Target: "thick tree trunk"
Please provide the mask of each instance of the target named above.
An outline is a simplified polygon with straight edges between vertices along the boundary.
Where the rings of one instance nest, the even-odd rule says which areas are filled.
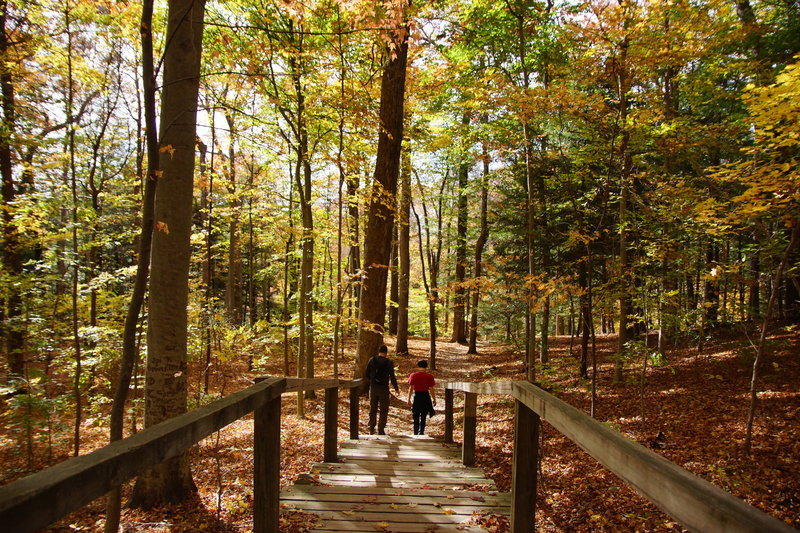
[[[152,253],[145,400],[145,425],[149,427],[185,412],[187,407],[187,315],[189,271],[197,108],[204,13],[204,0],[170,0],[168,7],[168,21],[164,62],[160,146],[165,151],[160,154],[160,176],[155,205]],[[131,506],[146,507],[183,500],[196,489],[189,469],[188,456],[185,454],[161,464],[137,480]]]
[[[407,56],[408,52],[407,32],[403,32],[403,38],[393,37],[398,41],[394,50],[387,50],[388,58],[382,78],[380,112],[380,130],[374,178],[370,201],[365,241],[365,274],[360,305],[358,356],[355,367],[355,377],[362,377],[368,359],[377,352],[383,338],[383,328],[386,306],[386,287],[391,239],[394,217],[395,198],[398,180],[403,132],[403,115]]]
[[[22,273],[22,263],[19,253],[19,245],[14,213],[16,194],[13,172],[12,146],[16,125],[16,114],[15,91],[11,70],[13,62],[12,45],[8,39],[6,25],[8,17],[8,1],[0,0],[0,68],[0,84],[2,92],[3,122],[0,131],[0,174],[2,178],[2,196],[3,230],[2,257],[3,267],[10,280],[16,280]],[[9,383],[24,378],[24,331],[21,323],[23,303],[18,283],[5,283],[2,295],[4,302],[0,298],[0,309],[5,304],[2,326],[4,346],[7,357]]]

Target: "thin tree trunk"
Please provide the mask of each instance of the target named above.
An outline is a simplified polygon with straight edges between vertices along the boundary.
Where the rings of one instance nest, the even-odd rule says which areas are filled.
[[[482,155],[483,169],[481,179],[480,227],[480,233],[475,245],[474,276],[476,280],[480,280],[482,273],[482,253],[489,236],[488,219],[488,177],[490,170],[490,158],[486,143],[483,143],[482,150]],[[472,354],[477,354],[478,311],[480,298],[480,289],[476,287],[472,291],[472,305],[469,332],[469,344],[467,353]]]
[[[465,326],[466,306],[466,291],[464,287],[464,282],[466,275],[468,209],[467,192],[469,173],[472,161],[471,153],[461,154],[462,160],[458,168],[457,204],[456,241],[455,266],[455,285],[453,301],[453,324],[451,342],[467,344],[467,334]],[[468,137],[467,132],[470,122],[470,112],[465,112],[462,119],[462,136]]]
[[[790,241],[785,249],[772,281],[772,285],[768,302],[763,321],[756,354],[752,370],[750,389],[750,402],[746,425],[746,434],[743,449],[745,454],[749,455],[751,450],[753,427],[758,400],[758,385],[759,373],[765,359],[767,334],[774,310],[781,279],[791,256],[800,239],[800,222],[795,220],[792,229]]]
[[[152,31],[153,0],[147,0],[143,3],[140,24],[140,33],[142,40],[142,71],[145,123],[145,149],[147,160],[147,174],[144,180],[141,226],[141,231],[138,242],[137,267],[133,289],[124,324],[122,352],[117,382],[111,409],[110,424],[110,442],[123,439],[124,411],[133,372],[138,356],[137,330],[148,282],[154,221],[154,203],[159,171],[158,143],[156,125],[156,82],[154,73]],[[105,533],[116,533],[119,528],[121,505],[121,491],[118,485],[107,495]]]
[[[398,355],[404,355],[408,353],[409,299],[410,277],[410,224],[411,186],[411,160],[410,151],[407,147],[403,152],[403,159],[399,185],[398,240],[398,268],[399,272],[398,287],[398,327],[395,350]]]

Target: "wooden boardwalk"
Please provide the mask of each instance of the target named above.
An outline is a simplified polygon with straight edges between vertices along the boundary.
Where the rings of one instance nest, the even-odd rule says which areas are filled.
[[[488,513],[510,516],[510,494],[498,493],[493,482],[485,477],[480,469],[463,467],[459,447],[424,437],[400,436],[362,436],[360,440],[344,442],[339,452],[339,463],[319,463],[314,466],[309,476],[281,492],[281,505],[319,515],[321,519],[314,531],[380,532],[411,533],[486,532],[469,522],[474,513]]]

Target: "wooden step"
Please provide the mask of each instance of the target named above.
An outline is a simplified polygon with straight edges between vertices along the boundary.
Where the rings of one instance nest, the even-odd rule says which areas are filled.
[[[325,531],[417,533],[484,532],[481,528],[469,522],[475,513],[510,515],[510,494],[497,492],[492,480],[486,478],[480,469],[464,467],[460,462],[461,454],[457,446],[440,442],[426,436],[370,436],[363,439],[343,442],[339,452],[340,463],[316,463],[303,483],[284,489],[281,494],[282,506],[297,509],[320,516],[320,523],[310,531]],[[463,489],[481,487],[483,492]]]

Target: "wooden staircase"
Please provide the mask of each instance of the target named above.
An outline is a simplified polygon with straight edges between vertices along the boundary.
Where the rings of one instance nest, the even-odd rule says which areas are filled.
[[[358,440],[345,441],[339,452],[339,463],[320,463],[313,466],[311,474],[302,478],[297,484],[282,491],[281,505],[318,515],[321,522],[310,531],[386,532],[405,533],[439,532],[486,532],[470,521],[475,514],[489,514],[510,515],[510,494],[498,493],[493,482],[485,477],[480,469],[463,467],[459,447],[423,436],[363,436]]]

